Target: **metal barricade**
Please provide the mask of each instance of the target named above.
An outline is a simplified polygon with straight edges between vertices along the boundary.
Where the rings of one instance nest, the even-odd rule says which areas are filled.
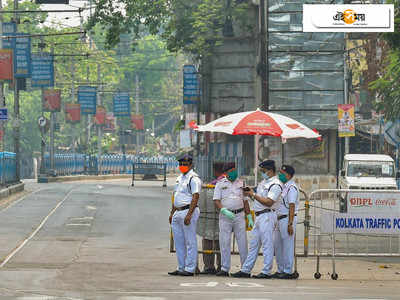
[[[334,281],[338,278],[335,261],[337,257],[400,257],[400,191],[394,190],[360,190],[321,189],[312,192],[309,197],[309,209],[312,215],[306,223],[305,240],[307,230],[307,243],[309,235],[310,241],[304,249],[308,256],[316,256],[316,271],[314,275],[315,280],[320,278],[320,257],[328,257],[332,259],[332,272],[331,277]]]
[[[167,165],[164,163],[133,163],[132,166],[132,182],[131,186],[134,186],[135,176],[135,175],[139,174],[143,176],[142,180],[157,180],[157,175],[163,175],[163,187],[167,187],[167,182],[166,169]]]

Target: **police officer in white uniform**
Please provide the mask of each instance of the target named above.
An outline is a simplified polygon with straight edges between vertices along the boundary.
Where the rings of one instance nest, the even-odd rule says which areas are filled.
[[[245,262],[248,252],[245,214],[251,227],[253,226],[253,222],[248,201],[244,199],[243,190],[243,181],[238,178],[238,174],[235,163],[228,163],[225,168],[226,177],[220,180],[216,185],[213,198],[216,206],[220,211],[219,218],[219,240],[221,255],[221,270],[215,276],[229,276],[229,272],[231,265],[231,244],[232,230],[237,242],[240,257],[241,265]]]
[[[170,275],[193,276],[196,269],[198,250],[197,246],[196,229],[197,223],[200,213],[199,208],[197,207],[199,196],[201,189],[201,180],[197,174],[192,169],[192,157],[188,155],[185,155],[179,159],[179,168],[182,173],[177,179],[175,187],[175,193],[174,202],[169,219],[172,229],[174,239],[177,258],[178,262],[178,266],[177,270],[167,273]]]
[[[295,236],[297,217],[297,213],[299,205],[299,191],[293,179],[296,170],[291,165],[283,165],[278,175],[278,177],[283,184],[282,201],[277,212],[278,224],[274,239],[276,259],[278,270],[274,275],[274,277],[282,279],[294,279],[293,271]]]
[[[273,264],[274,247],[273,242],[273,233],[277,220],[275,210],[279,207],[282,188],[281,184],[276,175],[276,171],[275,162],[272,160],[267,160],[262,162],[259,166],[261,169],[263,180],[258,184],[256,194],[253,190],[245,191],[245,195],[247,195],[254,199],[254,203],[253,207],[255,212],[256,218],[252,233],[253,237],[250,243],[249,252],[246,261],[239,272],[231,274],[234,277],[249,277],[258,256],[259,251],[262,245],[262,249],[264,260],[264,265],[262,271],[257,275],[253,275],[254,278],[262,278],[269,279],[273,277],[271,273]]]

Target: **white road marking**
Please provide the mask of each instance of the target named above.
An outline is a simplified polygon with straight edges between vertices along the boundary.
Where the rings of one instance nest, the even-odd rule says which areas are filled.
[[[98,190],[99,189],[103,189],[103,186],[101,185],[97,185]]]
[[[71,224],[66,224],[66,226],[91,226],[91,224],[89,223],[69,223]]]
[[[180,286],[187,287],[216,287],[218,284],[218,282],[207,282],[205,283],[181,283]]]
[[[96,210],[96,207],[92,206],[86,206],[86,209],[89,210]]]
[[[11,258],[15,256],[40,230],[44,225],[49,218],[58,208],[58,207],[62,205],[72,192],[74,190],[72,190],[68,192],[68,193],[54,208],[42,221],[37,228],[33,231],[29,237],[24,240],[21,244],[8,255],[0,265],[0,268],[3,268]]]
[[[92,217],[79,217],[77,218],[70,218],[70,220],[77,220],[75,221],[84,220],[91,220],[95,219]]]

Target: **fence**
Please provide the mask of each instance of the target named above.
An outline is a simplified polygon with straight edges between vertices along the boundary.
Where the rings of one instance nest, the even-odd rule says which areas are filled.
[[[0,169],[1,185],[6,185],[10,183],[16,182],[16,168],[15,153],[7,152],[0,152]]]
[[[132,163],[147,163],[166,164],[167,172],[175,171],[178,166],[178,163],[174,157],[161,157],[149,157],[132,155],[112,154],[103,155],[99,158],[98,156],[91,156],[83,154],[74,153],[72,154],[55,154],[54,163],[54,170],[57,175],[63,175],[92,174],[132,174]],[[50,158],[48,154],[45,155],[44,165],[47,170],[50,170]]]
[[[332,261],[332,271],[331,278],[335,280],[338,278],[335,262],[336,257],[379,257],[383,256],[400,257],[400,191],[392,190],[349,190],[324,189],[313,191],[309,197],[309,205],[311,214],[310,223],[306,225],[306,229],[309,233],[310,241],[307,245],[307,252],[312,256],[316,256],[316,271],[314,275],[316,279],[320,279],[320,257],[330,257]]]

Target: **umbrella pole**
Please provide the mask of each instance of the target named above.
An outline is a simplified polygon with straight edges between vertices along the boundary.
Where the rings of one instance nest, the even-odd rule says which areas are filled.
[[[255,172],[255,186],[257,186],[258,182],[258,166],[259,162],[258,161],[259,140],[259,136],[257,133],[254,137],[255,157],[254,174]]]

